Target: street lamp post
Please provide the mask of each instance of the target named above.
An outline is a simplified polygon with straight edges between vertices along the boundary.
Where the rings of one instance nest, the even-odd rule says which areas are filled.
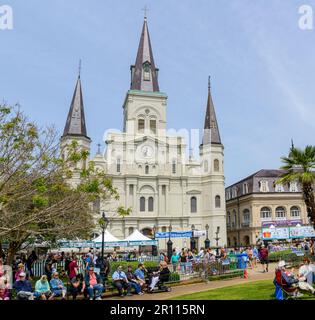
[[[152,256],[157,256],[157,247],[158,246],[154,245],[152,247]],[[152,229],[153,235],[153,240],[155,240],[156,226],[154,225]]]
[[[171,240],[171,236],[172,226],[170,223],[169,228],[169,239],[167,243],[167,254],[169,261],[171,261],[172,253],[172,244],[173,244]]]
[[[190,240],[190,248],[192,252],[196,247],[196,241],[194,237],[195,224],[194,226],[194,223],[191,227],[192,232],[192,236]]]
[[[109,222],[109,219],[105,216],[105,212],[103,210],[102,214],[102,218],[99,221],[100,226],[102,230],[102,241],[101,258],[103,262],[104,256],[104,244],[105,232]]]
[[[208,237],[208,234],[209,226],[207,223],[205,227],[206,229],[206,236],[205,245],[205,249],[208,249],[210,246],[210,241]]]
[[[216,239],[216,251],[218,257],[219,255],[219,249],[218,242],[220,239],[218,236],[218,235],[220,231],[220,227],[218,225],[217,227],[217,231],[215,232],[216,236],[215,241]]]

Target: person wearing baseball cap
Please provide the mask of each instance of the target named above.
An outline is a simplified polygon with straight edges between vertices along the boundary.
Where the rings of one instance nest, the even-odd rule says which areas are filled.
[[[18,300],[34,300],[34,298],[32,286],[30,281],[28,280],[26,280],[26,276],[25,272],[21,272],[20,274],[19,272],[19,279],[14,283],[13,287],[16,291]]]

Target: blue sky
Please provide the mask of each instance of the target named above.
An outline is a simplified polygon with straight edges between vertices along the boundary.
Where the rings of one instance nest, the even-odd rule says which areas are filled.
[[[200,0],[196,1],[186,0],[66,0],[45,1],[41,0],[0,0],[0,4],[12,5],[14,16],[14,29],[10,31],[0,31],[0,99],[12,104],[18,102],[29,116],[41,125],[54,124],[62,133],[71,100],[77,75],[78,61],[82,58],[82,81],[88,134],[92,138],[94,152],[97,143],[101,142],[104,131],[109,128],[122,128],[122,104],[130,83],[130,64],[134,63],[143,20],[143,6],[149,6],[148,20],[155,61],[160,70],[159,77],[160,90],[168,94],[168,128],[203,128],[207,91],[207,78],[210,73],[212,80],[212,91],[222,140],[225,146],[225,165],[226,185],[230,184],[260,169],[277,168],[281,165],[279,158],[288,152],[291,136],[298,147],[314,143],[315,123],[314,119],[315,101],[315,30],[301,30],[298,26],[299,15],[298,9],[301,4],[312,5],[315,15],[315,0]]]

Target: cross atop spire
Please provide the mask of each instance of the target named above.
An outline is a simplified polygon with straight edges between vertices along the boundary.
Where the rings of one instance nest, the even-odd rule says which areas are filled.
[[[147,13],[149,10],[146,5],[145,6],[142,10],[144,11],[144,18],[146,21],[147,17]]]
[[[78,75],[79,79],[80,78],[81,72],[81,58],[79,61]]]
[[[80,73],[81,68],[79,66],[79,73],[72,100],[66,123],[64,130],[63,137],[68,136],[83,136],[90,140],[90,139],[87,135],[86,125],[85,120],[83,100],[82,90],[81,86]],[[81,67],[81,62],[80,65]]]
[[[138,90],[150,92],[159,92],[158,77],[158,68],[156,68],[154,61],[152,48],[149,34],[147,21],[145,16],[137,54],[135,65],[131,65],[131,90]],[[146,13],[147,9],[145,9],[145,15]]]
[[[221,140],[217,121],[213,102],[211,93],[211,89],[210,76],[208,78],[208,97],[206,110],[206,114],[204,128],[203,145],[212,144],[221,144]]]

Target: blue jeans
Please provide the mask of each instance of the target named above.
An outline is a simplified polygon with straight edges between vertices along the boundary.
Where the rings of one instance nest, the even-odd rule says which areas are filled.
[[[94,290],[95,292],[95,298],[97,298],[101,296],[103,292],[103,285],[101,284],[96,284],[92,287],[94,288],[88,287],[87,289],[87,293],[88,291],[89,298],[94,298]]]
[[[131,286],[131,288],[134,288],[136,293],[137,293],[137,294],[141,292],[141,287],[138,283],[131,281],[129,282]]]
[[[184,273],[186,273],[186,262],[181,262],[180,264],[181,268],[181,272]]]

